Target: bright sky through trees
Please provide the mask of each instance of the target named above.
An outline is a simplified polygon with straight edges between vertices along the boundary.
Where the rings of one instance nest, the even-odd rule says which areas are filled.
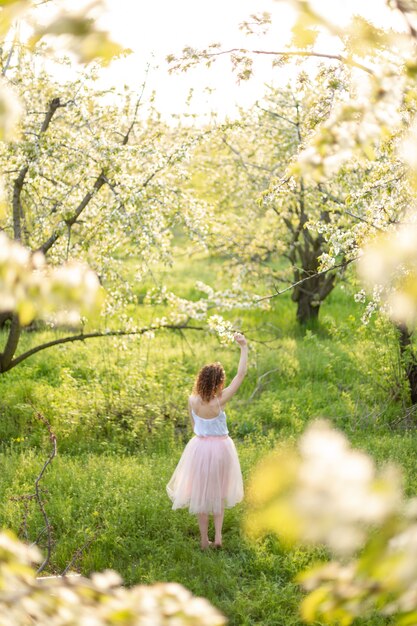
[[[168,53],[179,53],[186,44],[202,48],[213,42],[221,42],[223,50],[237,46],[275,50],[283,50],[290,40],[295,13],[288,3],[271,0],[212,0],[208,2],[196,2],[192,0],[155,0],[145,3],[128,0],[107,0],[109,11],[103,18],[103,23],[115,37],[134,51],[128,58],[113,63],[107,71],[107,82],[120,85],[127,84],[133,86],[142,84],[147,62],[151,63],[148,81],[149,90],[157,90],[157,107],[165,117],[184,111],[188,91],[193,88],[193,99],[189,111],[204,116],[215,110],[220,116],[235,114],[236,105],[249,106],[261,95],[264,83],[285,84],[294,72],[293,67],[271,68],[271,58],[256,58],[254,76],[249,82],[238,85],[230,70],[229,58],[220,58],[212,69],[202,66],[185,74],[168,75],[165,58]],[[381,0],[350,0],[349,4],[341,0],[316,0],[314,8],[340,24],[345,23],[353,13],[357,12],[383,26],[392,25],[388,20]],[[239,30],[239,23],[250,18],[251,13],[272,12],[273,22],[271,32],[266,35],[248,37]],[[335,43],[323,37],[319,47],[326,51],[335,51]]]
[[[186,108],[185,102],[190,89],[194,89],[190,111],[204,116],[215,110],[221,116],[235,112],[235,104],[250,105],[259,95],[265,81],[271,81],[276,73],[272,70],[270,60],[258,59],[256,77],[250,84],[237,85],[236,78],[231,74],[229,58],[222,58],[217,61],[215,71],[202,67],[183,74],[168,75],[166,57],[169,53],[178,52],[186,45],[203,47],[215,41],[221,42],[226,48],[251,44],[258,47],[262,44],[285,46],[289,41],[293,10],[287,5],[265,0],[261,6],[252,0],[213,0],[207,3],[188,0],[169,1],[159,0],[147,4],[134,3],[130,0],[107,0],[110,12],[102,18],[104,24],[116,38],[135,51],[130,57],[113,63],[107,73],[109,83],[137,85],[142,83],[147,63],[151,63],[148,80],[149,90],[155,89],[157,93],[157,107],[163,115],[183,112]],[[277,19],[272,36],[247,38],[239,29],[239,24],[260,9],[273,12]]]
[[[227,116],[236,116],[236,106],[250,107],[264,92],[264,84],[285,85],[297,72],[292,64],[278,68],[272,67],[271,56],[254,58],[254,74],[250,81],[239,84],[232,73],[229,56],[219,57],[212,68],[206,68],[203,64],[185,73],[168,74],[167,55],[171,53],[178,54],[188,45],[201,49],[215,42],[221,42],[223,50],[238,47],[267,50],[284,50],[290,43],[295,13],[289,2],[274,0],[214,0],[208,2],[196,2],[192,0],[154,0],[150,2],[135,2],[131,0],[106,0],[107,8],[99,17],[100,26],[110,31],[113,38],[132,50],[132,54],[113,62],[102,74],[101,85],[122,89],[125,84],[139,91],[147,72],[145,100],[156,90],[156,107],[167,121],[174,115],[186,112],[196,114],[202,122],[213,112],[221,119]],[[393,14],[387,10],[381,0],[350,0],[349,4],[341,0],[316,0],[312,7],[335,23],[343,25],[353,13],[359,13],[380,26],[402,28],[401,18],[392,25]],[[259,14],[265,11],[272,14],[272,25],[268,34],[247,36],[238,26],[253,14]],[[46,5],[37,11],[37,20],[42,20],[42,14],[66,5],[73,11],[78,7],[85,8],[87,0],[62,0],[56,5]],[[321,35],[316,46],[322,52],[338,52],[337,43],[329,37]],[[316,60],[302,63],[304,69],[317,67]],[[187,105],[190,90],[194,91],[191,102]],[[61,66],[57,72],[66,74]]]

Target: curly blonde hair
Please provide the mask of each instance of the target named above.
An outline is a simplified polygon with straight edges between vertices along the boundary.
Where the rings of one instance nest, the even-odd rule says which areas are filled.
[[[218,391],[222,389],[225,381],[225,372],[223,367],[219,361],[205,366],[199,371],[193,389],[193,393],[199,395],[203,401],[208,402],[217,395]]]

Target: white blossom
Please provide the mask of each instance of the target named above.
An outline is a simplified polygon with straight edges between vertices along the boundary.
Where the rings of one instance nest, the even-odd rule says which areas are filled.
[[[168,626],[220,626],[226,623],[225,618],[205,599],[195,597],[181,585],[174,583],[158,583],[150,586],[138,585],[128,588],[121,587],[121,578],[116,572],[108,570],[104,572],[93,574],[90,579],[79,576],[36,578],[30,562],[41,560],[37,549],[27,547],[10,534],[3,532],[0,536],[0,621],[3,626],[25,626],[29,623],[34,624],[56,626],[66,626],[73,623],[82,626],[153,626],[164,623]]]
[[[300,441],[301,462],[298,477],[298,484],[295,494],[295,505],[302,519],[304,537],[310,541],[326,543],[334,552],[349,553],[361,546],[367,533],[367,526],[379,524],[400,508],[402,492],[398,477],[393,470],[386,470],[383,480],[378,477],[375,466],[368,455],[351,449],[346,439],[342,434],[332,430],[326,422],[317,422],[306,431]],[[385,486],[381,489],[380,482]]]

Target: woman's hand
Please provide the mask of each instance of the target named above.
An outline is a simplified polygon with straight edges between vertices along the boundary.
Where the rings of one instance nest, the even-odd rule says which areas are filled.
[[[247,346],[247,341],[243,334],[239,333],[235,333],[234,335],[234,339],[241,347],[246,346]]]

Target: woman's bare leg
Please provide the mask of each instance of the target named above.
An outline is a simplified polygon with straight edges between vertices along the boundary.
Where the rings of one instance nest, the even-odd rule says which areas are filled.
[[[215,535],[215,540],[214,545],[217,546],[221,546],[222,544],[222,528],[224,516],[224,507],[221,512],[222,513],[216,514],[214,515]]]
[[[209,515],[204,513],[200,513],[202,514],[198,514],[198,521],[200,532],[201,540],[200,544],[202,549],[208,548],[210,543],[208,539],[208,531]]]

